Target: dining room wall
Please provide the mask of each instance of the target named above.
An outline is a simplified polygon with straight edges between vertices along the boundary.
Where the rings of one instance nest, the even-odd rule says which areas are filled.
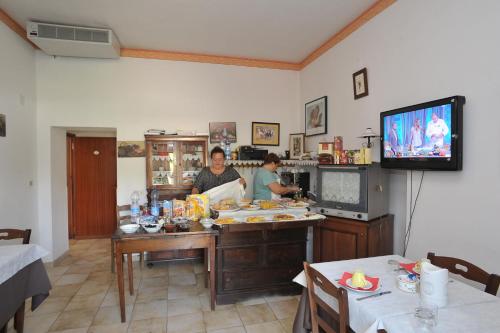
[[[39,243],[36,213],[37,209],[36,180],[36,121],[35,68],[34,51],[26,42],[0,22],[0,114],[6,115],[6,137],[0,137],[0,228],[32,228],[31,243]]]
[[[458,172],[426,172],[413,219],[413,226],[407,256],[416,259],[425,257],[429,250],[439,254],[459,257],[469,260],[490,271],[500,272],[498,238],[500,230],[496,207],[500,201],[500,155],[494,143],[500,140],[498,102],[498,94],[500,90],[500,44],[493,41],[498,41],[500,2],[492,0],[479,1],[425,0],[419,1],[399,0],[300,72],[301,105],[324,95],[328,95],[328,135],[308,138],[307,147],[314,151],[317,142],[331,139],[335,135],[343,136],[345,149],[360,148],[361,140],[357,138],[367,126],[379,131],[379,113],[383,111],[458,94],[466,96],[467,100],[464,111],[464,151],[463,170]],[[410,189],[409,175],[397,174],[398,180],[391,185],[390,209],[396,216],[400,236],[408,220]],[[352,74],[365,67],[368,72],[369,96],[357,100],[353,98]],[[417,192],[421,172],[414,172],[413,199]],[[378,160],[379,148],[377,144],[373,157]],[[301,110],[301,125],[303,126],[303,110]]]
[[[68,128],[116,128],[117,140],[144,140],[144,131],[151,128],[160,128],[168,131],[185,130],[194,130],[200,133],[208,133],[210,121],[233,121],[237,123],[238,146],[251,144],[251,121],[280,122],[280,146],[269,147],[269,151],[282,152],[288,148],[288,134],[298,131],[298,120],[299,91],[298,72],[208,64],[127,58],[112,60],[53,57],[37,51],[36,56],[37,127],[38,177],[47,180],[39,187],[39,207],[40,227],[54,224],[55,216],[51,209],[51,187],[55,180],[50,178],[64,175],[51,173],[51,128],[59,127]],[[146,184],[145,158],[119,158],[117,165],[118,180],[117,197],[118,204],[128,203],[131,193],[135,190],[145,191]],[[59,200],[57,205],[66,205]]]

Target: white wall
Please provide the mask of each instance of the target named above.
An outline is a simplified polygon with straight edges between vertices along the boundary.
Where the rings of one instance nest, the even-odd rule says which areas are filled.
[[[35,65],[33,49],[17,35],[0,22],[0,45],[2,45],[0,53],[0,113],[6,115],[7,127],[7,137],[0,137],[0,228],[12,227],[17,228],[32,228],[31,243],[38,243],[38,230],[36,218],[36,151],[35,138],[36,132],[35,121]]]
[[[325,94],[329,96],[329,139],[333,135],[343,135],[346,148],[359,147],[360,141],[354,138],[366,127],[379,128],[379,112],[457,94],[465,95],[467,99],[464,112],[464,155],[463,172],[430,172],[426,173],[420,198],[415,212],[413,230],[408,255],[414,258],[424,257],[430,249],[440,254],[461,257],[472,261],[488,270],[500,272],[498,240],[500,225],[496,208],[500,200],[500,155],[495,145],[500,140],[498,102],[500,87],[500,46],[498,42],[500,2],[493,0],[476,1],[430,0],[420,1],[400,0],[303,70],[300,77],[302,104]],[[368,68],[369,96],[355,101],[352,90],[352,73],[364,67]],[[401,192],[396,195],[391,193],[391,210],[400,212],[396,218],[401,222],[407,191],[398,185],[390,187]],[[316,142],[326,138],[317,137],[307,143],[314,149]],[[414,174],[415,194],[418,175]]]
[[[297,131],[299,120],[299,85],[298,72],[195,63],[125,58],[117,60],[102,60],[53,57],[36,52],[36,75],[38,126],[37,144],[38,150],[38,177],[44,181],[40,183],[39,204],[40,227],[45,228],[43,238],[47,244],[52,244],[50,226],[58,223],[50,208],[54,199],[51,195],[52,176],[51,169],[51,140],[51,127],[82,128],[104,127],[117,129],[117,140],[144,140],[144,130],[151,128],[163,128],[167,130],[190,129],[207,133],[209,121],[237,121],[238,145],[251,144],[251,121],[281,122],[280,146],[269,150],[281,152],[288,148],[288,134]],[[146,185],[145,158],[119,158],[118,163],[118,203],[127,203],[133,190],[144,190]],[[55,249],[59,240],[54,239]]]

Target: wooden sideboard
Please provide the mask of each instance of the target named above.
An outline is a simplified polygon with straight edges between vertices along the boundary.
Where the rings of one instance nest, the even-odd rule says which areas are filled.
[[[366,222],[362,221],[337,217],[329,217],[322,223],[314,227],[313,256],[314,262],[320,262],[353,259],[367,257],[393,254],[393,227],[394,215],[386,215]]]

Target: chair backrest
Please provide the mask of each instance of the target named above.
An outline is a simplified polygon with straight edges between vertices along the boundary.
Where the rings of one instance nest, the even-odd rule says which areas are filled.
[[[23,239],[22,245],[23,244],[29,244],[31,232],[31,229],[22,230],[18,229],[0,229],[0,240],[1,240],[22,239]]]
[[[345,333],[349,332],[349,321],[348,298],[347,290],[340,287],[338,288],[325,277],[306,262],[304,262],[304,268],[306,276],[311,315],[312,329],[313,333],[317,333],[320,332],[320,328],[327,333]],[[333,309],[320,298],[317,293],[317,288],[335,298],[338,302],[339,309],[338,312]],[[335,325],[330,324],[332,318]],[[326,319],[324,315],[320,314],[326,314],[326,316],[331,318]]]
[[[429,252],[427,256],[431,263],[437,266],[448,269],[452,273],[460,275],[467,279],[475,281],[485,285],[485,292],[493,295],[497,294],[500,283],[500,276],[496,274],[490,274],[473,264],[461,259],[450,257],[440,256],[436,256],[435,253]]]
[[[117,205],[116,211],[117,217],[117,225],[119,226],[122,220],[130,219],[131,215],[131,205],[129,204],[127,205]]]

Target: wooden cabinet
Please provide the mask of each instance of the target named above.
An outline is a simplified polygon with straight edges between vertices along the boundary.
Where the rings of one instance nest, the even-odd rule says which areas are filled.
[[[355,220],[336,217],[329,217],[321,224],[314,227],[314,262],[320,262],[353,259],[367,257],[393,254],[393,215],[385,215],[385,216],[366,222]]]
[[[160,199],[184,199],[185,195],[190,193],[195,179],[203,167],[207,166],[208,154],[208,136],[157,136],[145,135],[146,149],[146,173],[148,194],[155,187],[160,191]]]

